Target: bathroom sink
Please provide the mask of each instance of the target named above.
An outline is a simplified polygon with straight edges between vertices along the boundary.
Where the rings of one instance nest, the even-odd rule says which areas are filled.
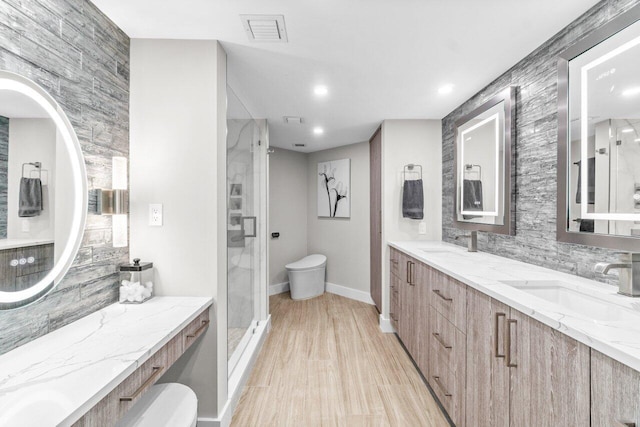
[[[617,305],[597,298],[577,290],[573,289],[571,285],[561,281],[545,280],[531,280],[529,281],[500,281],[503,283],[527,293],[531,295],[560,306],[564,309],[572,312],[581,317],[601,323],[610,322],[632,321],[637,323],[640,319],[640,313],[621,307]]]
[[[454,251],[452,249],[444,248],[419,248],[420,251],[427,253],[450,253]]]

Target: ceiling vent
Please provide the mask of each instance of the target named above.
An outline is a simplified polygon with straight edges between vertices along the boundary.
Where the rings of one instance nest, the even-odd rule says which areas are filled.
[[[285,123],[288,124],[296,124],[298,125],[303,123],[303,119],[301,117],[289,116],[284,116],[283,118]]]
[[[244,28],[248,36],[249,40],[260,42],[288,42],[288,40],[283,15],[240,15],[243,23]]]
[[[301,148],[306,147],[306,144],[302,143],[296,143],[292,144],[294,146],[292,147]]]

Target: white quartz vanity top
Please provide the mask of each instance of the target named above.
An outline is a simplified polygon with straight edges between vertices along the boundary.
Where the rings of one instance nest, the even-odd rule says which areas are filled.
[[[33,246],[49,244],[53,244],[54,240],[50,238],[42,238],[40,239],[4,239],[0,240],[0,250],[13,249],[17,248]]]
[[[617,294],[617,287],[576,276],[482,252],[471,253],[462,247],[442,242],[411,241],[409,242],[390,242],[389,245],[498,300],[628,366],[640,372],[640,299],[628,297]],[[606,315],[596,320],[576,313],[559,304],[549,302],[503,283],[500,281],[559,281],[581,293],[589,295],[607,303],[611,315],[625,314],[625,320],[606,319]]]
[[[0,426],[67,426],[76,421],[187,325],[212,304],[212,299],[203,297],[155,297],[142,304],[114,304],[26,344],[0,356]]]

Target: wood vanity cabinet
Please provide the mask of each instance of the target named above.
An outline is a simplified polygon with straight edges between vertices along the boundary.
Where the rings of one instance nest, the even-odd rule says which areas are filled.
[[[640,426],[640,372],[620,363],[592,348],[591,353],[591,427],[615,427]]]
[[[435,269],[425,265],[429,281],[430,307],[428,331],[429,342],[427,351],[422,353],[427,355],[426,368],[422,367],[423,373],[440,401],[456,426],[461,427],[465,425],[465,384],[467,379],[466,372],[466,286]]]
[[[417,336],[418,324],[419,320],[417,299],[418,295],[418,282],[422,279],[418,277],[417,261],[404,255],[403,260],[404,269],[405,273],[404,280],[400,279],[399,296],[400,309],[398,315],[398,327],[397,331],[400,338],[410,354],[415,360],[418,353]]]
[[[392,249],[390,301],[390,313],[391,321],[406,349],[419,367],[426,362],[426,357],[422,357],[424,349],[428,349],[429,317],[430,299],[428,281],[429,268],[415,259]],[[398,262],[393,262],[394,258]]]
[[[156,352],[138,368],[78,420],[72,427],[105,427],[114,425],[139,399],[177,360],[206,330],[209,324],[209,309],[206,309],[195,319],[188,324],[166,344]]]
[[[473,289],[468,288],[467,372],[466,413],[467,426],[588,426],[590,405],[590,348],[534,319]]]

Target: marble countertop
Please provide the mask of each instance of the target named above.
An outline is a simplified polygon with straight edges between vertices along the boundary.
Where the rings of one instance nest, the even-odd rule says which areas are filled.
[[[114,304],[28,343],[0,356],[0,426],[67,426],[76,421],[187,325],[212,304],[212,299],[204,297],[155,297],[142,304]]]
[[[51,238],[42,238],[38,239],[0,239],[0,250],[10,249],[49,244],[53,244],[54,240]]]
[[[442,242],[416,241],[407,242],[390,242],[389,245],[492,297],[541,322],[640,372],[640,299],[623,296],[617,293],[617,287],[576,276],[502,257],[482,252],[471,253],[462,247]],[[617,320],[607,319],[606,314],[597,319],[588,317],[559,304],[553,303],[501,282],[503,281],[535,281],[562,282],[565,287],[606,302],[606,307]]]

